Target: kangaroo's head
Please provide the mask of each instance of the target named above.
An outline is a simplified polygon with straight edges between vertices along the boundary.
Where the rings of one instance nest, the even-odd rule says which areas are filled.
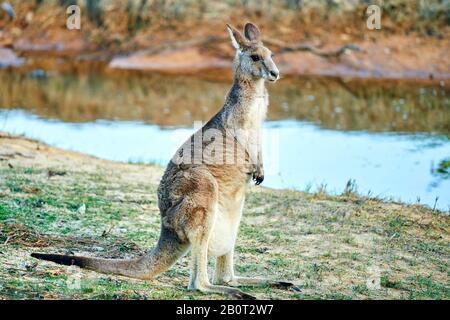
[[[241,76],[248,77],[255,79],[264,79],[273,82],[279,79],[279,71],[272,59],[273,55],[271,51],[263,45],[258,27],[251,23],[246,23],[244,30],[244,35],[239,31],[233,27],[227,24],[232,43],[237,52],[235,60],[235,72]]]

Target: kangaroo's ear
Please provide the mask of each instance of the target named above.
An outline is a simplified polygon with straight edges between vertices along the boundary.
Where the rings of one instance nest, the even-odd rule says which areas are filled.
[[[238,50],[240,50],[247,46],[248,46],[248,42],[238,30],[231,26],[232,25],[227,24],[227,28],[230,35],[231,40],[234,48]]]
[[[246,38],[250,41],[259,41],[260,39],[260,31],[258,27],[254,24],[249,22],[245,24],[244,30],[244,34]]]

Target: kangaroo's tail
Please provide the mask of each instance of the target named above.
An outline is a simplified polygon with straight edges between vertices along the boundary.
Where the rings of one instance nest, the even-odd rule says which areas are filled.
[[[154,249],[148,253],[140,257],[132,259],[108,259],[56,254],[32,253],[31,256],[38,259],[50,261],[64,265],[73,265],[103,273],[121,275],[134,278],[145,279],[149,279],[169,269],[181,256],[185,254],[188,249],[188,245],[179,242],[178,238],[171,233],[163,230],[159,241]]]

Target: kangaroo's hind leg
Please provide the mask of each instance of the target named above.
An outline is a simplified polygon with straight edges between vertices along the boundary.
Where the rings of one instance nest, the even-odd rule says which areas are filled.
[[[207,254],[208,250],[209,238],[211,234],[213,223],[209,223],[209,220],[214,221],[215,208],[209,208],[206,210],[200,209],[201,213],[197,212],[196,214],[203,215],[203,218],[208,222],[204,224],[207,228],[202,227],[192,228],[188,233],[188,237],[191,244],[191,276],[189,285],[189,289],[193,289],[205,292],[225,294],[237,299],[255,299],[254,297],[245,293],[238,289],[230,287],[218,285],[214,285],[210,283],[207,272],[208,258]]]
[[[188,289],[197,290],[204,292],[224,294],[239,299],[253,299],[255,298],[238,289],[226,286],[212,285],[209,280],[207,269],[208,261],[208,252],[209,240],[213,231],[217,212],[218,200],[218,186],[216,180],[209,172],[199,169],[191,169],[184,173],[186,180],[186,187],[182,190],[186,190],[174,216],[176,228],[182,232],[189,242],[191,249],[191,272],[189,285]]]

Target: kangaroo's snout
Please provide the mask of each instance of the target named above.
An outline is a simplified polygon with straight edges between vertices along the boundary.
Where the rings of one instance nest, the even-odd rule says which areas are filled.
[[[269,80],[271,81],[275,81],[279,79],[279,71],[277,71],[271,70],[269,73],[271,77]]]
[[[264,64],[266,68],[266,72],[265,77],[267,81],[273,82],[277,81],[280,77],[280,73],[276,65],[272,59],[271,57],[266,58],[266,59]]]

